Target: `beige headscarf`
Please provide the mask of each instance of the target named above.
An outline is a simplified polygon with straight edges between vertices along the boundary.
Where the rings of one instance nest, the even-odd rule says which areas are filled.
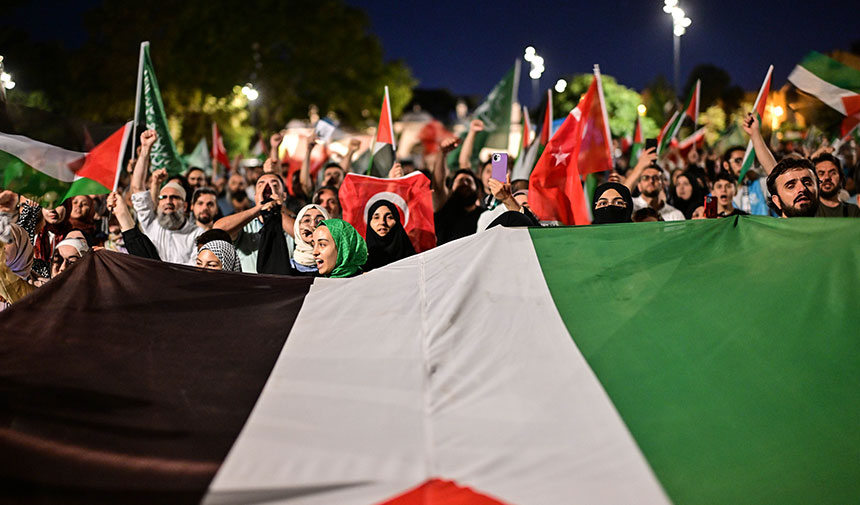
[[[34,253],[33,246],[29,239],[29,236],[24,228],[12,222],[12,216],[4,213],[0,215],[0,241],[6,249],[6,264],[13,273],[22,279],[26,279],[29,277],[33,262]]]
[[[305,242],[301,237],[299,225],[302,218],[307,211],[313,208],[321,212],[324,220],[331,219],[328,213],[324,208],[319,205],[313,204],[309,204],[302,208],[296,217],[294,224],[294,235],[295,247],[293,259],[298,263],[305,266],[315,266],[313,254],[313,247]]]

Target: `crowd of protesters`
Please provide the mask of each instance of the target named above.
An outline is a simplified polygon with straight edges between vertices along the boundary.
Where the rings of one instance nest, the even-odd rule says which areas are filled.
[[[357,141],[350,142],[347,154],[338,160],[329,159],[314,178],[311,169],[311,154],[319,141],[311,134],[301,168],[288,180],[277,151],[284,135],[278,132],[269,137],[271,152],[262,166],[234,167],[228,175],[210,177],[204,167],[192,167],[183,175],[170,176],[163,170],[150,171],[150,152],[157,136],[153,130],[141,132],[137,154],[120,178],[119,190],[108,195],[76,196],[49,210],[34,201],[7,190],[0,192],[0,299],[5,305],[19,300],[97,248],[158,260],[224,271],[305,276],[351,277],[416,254],[396,204],[380,199],[366,210],[364,239],[352,224],[343,220],[338,191],[360,146]],[[596,175],[601,179],[591,198],[593,224],[718,218],[749,214],[782,217],[859,217],[860,151],[852,139],[836,151],[825,142],[812,153],[785,143],[771,151],[762,137],[758,120],[750,113],[742,125],[754,145],[757,162],[739,182],[746,146],[733,146],[720,153],[693,149],[681,156],[677,151],[659,160],[653,148],[643,151],[631,168],[625,153],[617,159],[616,169]],[[430,180],[437,241],[439,245],[497,226],[550,226],[530,209],[527,179],[502,182],[491,177],[491,161],[472,167],[472,138],[484,125],[475,119],[461,146],[458,138],[443,139],[435,156],[428,156],[420,171]],[[388,177],[400,177],[416,170],[415,163],[405,161],[393,165]],[[448,166],[447,155],[460,146],[458,166]]]

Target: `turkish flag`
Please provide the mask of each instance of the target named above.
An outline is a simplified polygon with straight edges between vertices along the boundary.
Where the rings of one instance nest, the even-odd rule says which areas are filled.
[[[401,223],[405,229],[416,251],[421,252],[435,247],[436,239],[430,182],[425,175],[417,171],[401,178],[387,179],[355,174],[351,173],[347,174],[339,189],[339,197],[343,213],[343,219],[350,223],[365,238],[367,226],[366,219],[367,212],[372,204],[381,199],[389,200],[397,206],[401,219]]]
[[[589,210],[584,194],[578,164],[586,116],[596,98],[597,90],[595,79],[577,107],[572,110],[566,119],[552,137],[536,165],[530,177],[528,202],[531,209],[539,219],[547,221],[558,221],[566,225],[575,225],[590,224]]]

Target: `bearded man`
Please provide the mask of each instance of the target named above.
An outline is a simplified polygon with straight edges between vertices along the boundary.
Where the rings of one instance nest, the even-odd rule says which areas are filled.
[[[154,244],[159,256],[163,261],[191,265],[196,263],[197,250],[195,245],[196,239],[204,230],[187,217],[186,190],[176,182],[169,183],[160,189],[156,209],[146,185],[146,178],[150,165],[150,154],[157,137],[155,130],[148,130],[141,133],[141,150],[136,162],[131,182],[132,202],[143,232]],[[155,172],[151,175],[159,185],[167,176],[166,170],[162,169]]]
[[[819,205],[818,194],[818,182],[814,166],[809,159],[797,157],[786,157],[773,168],[767,179],[767,189],[771,196],[770,206],[784,218],[797,217],[815,217]]]

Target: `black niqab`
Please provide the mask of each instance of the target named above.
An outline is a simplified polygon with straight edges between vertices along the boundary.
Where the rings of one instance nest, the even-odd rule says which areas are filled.
[[[594,219],[592,224],[602,224],[628,222],[632,222],[633,204],[632,197],[628,188],[623,184],[612,182],[607,182],[597,187],[594,194],[592,211]],[[601,208],[596,208],[597,201],[606,191],[612,189],[616,190],[627,204],[625,208],[611,205]]]
[[[378,268],[415,254],[414,248],[406,232],[401,223],[401,218],[397,206],[387,200],[378,200],[369,208],[366,218],[367,227],[366,234],[366,241],[368,253],[368,259],[362,270],[367,271]],[[373,214],[382,206],[388,208],[394,217],[396,223],[385,236],[379,236],[370,224]]]

